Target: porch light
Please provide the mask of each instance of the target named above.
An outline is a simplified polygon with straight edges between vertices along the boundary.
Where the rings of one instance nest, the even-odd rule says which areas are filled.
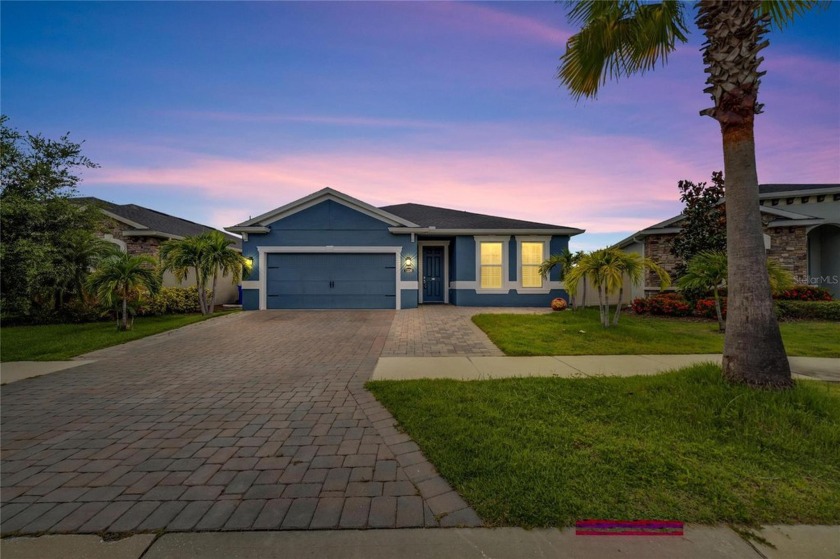
[[[406,272],[412,272],[414,268],[414,262],[412,257],[408,255],[405,259],[404,264],[404,268]]]

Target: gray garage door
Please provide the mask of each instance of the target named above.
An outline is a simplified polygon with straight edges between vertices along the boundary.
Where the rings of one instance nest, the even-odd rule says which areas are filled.
[[[396,264],[394,254],[304,253],[267,254],[267,309],[396,309]]]

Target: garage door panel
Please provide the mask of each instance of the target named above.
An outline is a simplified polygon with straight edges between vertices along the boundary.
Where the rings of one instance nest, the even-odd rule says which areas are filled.
[[[356,253],[278,253],[267,255],[266,302],[268,308],[302,309],[363,308],[396,308],[396,265],[394,253],[365,254]]]
[[[269,296],[278,294],[297,295],[331,295],[330,282],[326,280],[312,281],[279,280],[270,278],[267,284],[268,292]]]

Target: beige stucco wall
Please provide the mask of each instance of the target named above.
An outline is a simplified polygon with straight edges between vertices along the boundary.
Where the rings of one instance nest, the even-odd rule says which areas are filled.
[[[231,282],[230,276],[219,277],[217,285],[216,298],[216,304],[229,304],[236,303],[238,299],[238,293],[237,284]],[[163,277],[163,287],[190,287],[195,286],[195,276],[194,272],[190,272],[185,278],[183,282],[179,282],[170,271],[165,271]]]
[[[151,256],[155,259],[159,258],[160,246],[165,240],[155,237],[124,236],[122,232],[126,226],[106,216],[102,221],[101,235],[104,239],[118,245],[122,249],[133,255],[143,254]],[[223,304],[236,303],[238,299],[238,291],[237,284],[232,284],[230,276],[225,276],[218,279],[217,287],[216,304]],[[190,287],[195,285],[195,274],[190,272],[183,282],[179,282],[172,273],[167,271],[163,276],[163,287]]]

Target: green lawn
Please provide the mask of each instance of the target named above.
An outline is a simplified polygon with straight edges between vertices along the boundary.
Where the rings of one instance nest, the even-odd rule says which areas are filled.
[[[99,322],[95,323],[5,327],[0,330],[0,361],[42,361],[65,360],[95,350],[120,344],[211,318],[197,314],[140,317],[135,320],[132,330],[125,332],[116,331],[115,322]],[[212,316],[219,316],[226,313],[217,313]]]
[[[840,387],[812,381],[799,381],[794,389],[779,393],[726,385],[717,366],[701,365],[658,376],[573,379],[531,378],[465,382],[447,380],[381,381],[367,383],[370,390],[391,412],[437,468],[489,524],[520,526],[567,526],[586,518],[673,519],[689,522],[755,524],[766,523],[840,524]]]
[[[605,329],[598,323],[598,310],[590,308],[585,310],[558,312],[549,314],[531,315],[480,314],[473,317],[474,321],[506,355],[574,355],[722,353],[724,336],[717,331],[717,322],[643,316],[628,314],[623,315],[618,326]],[[790,356],[840,357],[840,322],[792,321],[780,323],[786,350]]]

